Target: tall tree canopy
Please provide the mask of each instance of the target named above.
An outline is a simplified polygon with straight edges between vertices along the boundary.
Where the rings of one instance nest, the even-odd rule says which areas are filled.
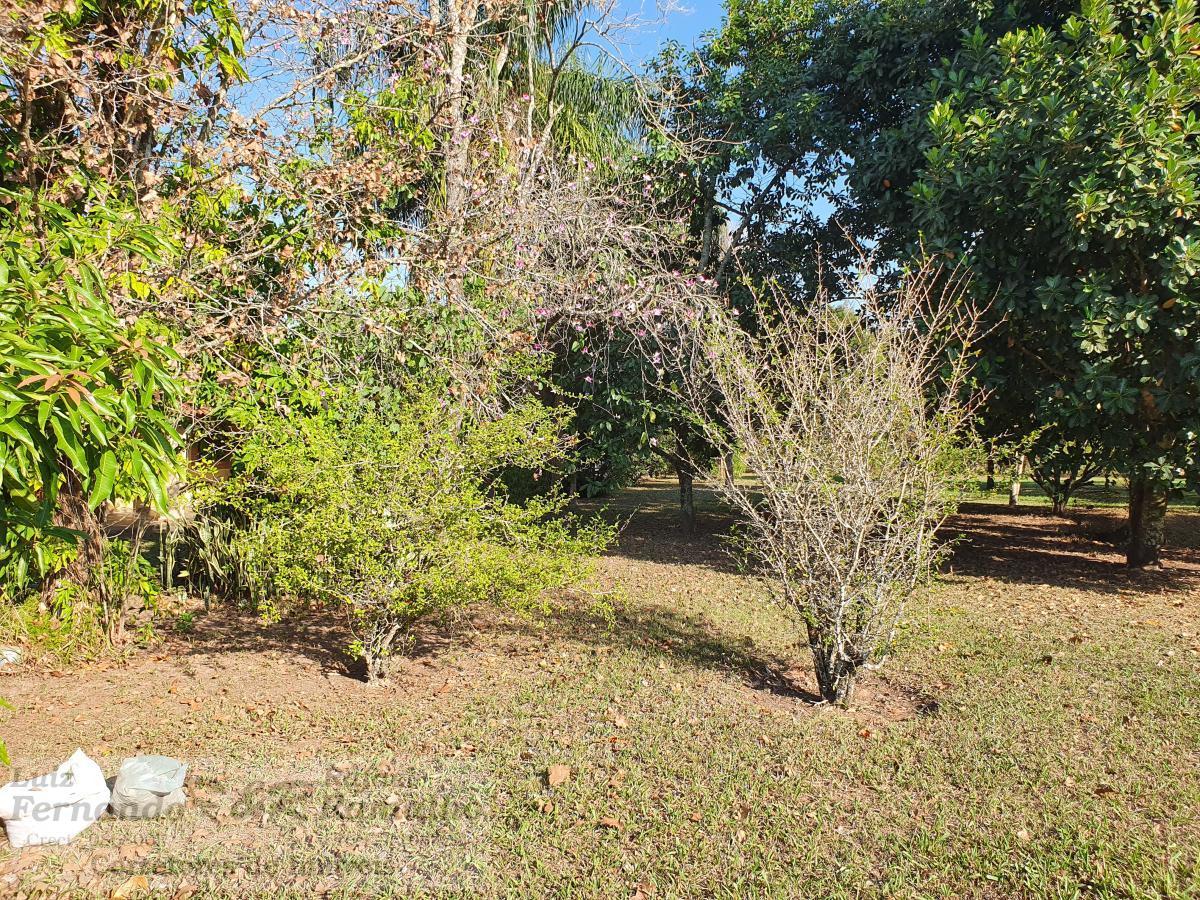
[[[911,190],[916,220],[931,252],[964,253],[981,289],[995,294],[994,312],[1004,318],[986,353],[997,395],[992,414],[1016,430],[1030,417],[1059,433],[1059,444],[1103,447],[1131,482],[1130,563],[1150,562],[1157,555],[1168,491],[1196,477],[1196,438],[1200,428],[1200,88],[1200,39],[1193,0],[1178,2],[1089,2],[1059,29],[1021,29],[992,42],[979,30],[971,36],[953,66],[937,70],[930,122],[933,138],[920,179]]]
[[[933,69],[959,49],[964,30],[977,30],[987,37],[1000,36],[1017,27],[1062,22],[1074,4],[1060,1],[1003,3],[970,0],[729,0],[726,24],[694,57],[678,61],[686,82],[701,99],[696,119],[709,139],[722,149],[708,164],[717,203],[734,213],[733,247],[752,270],[814,287],[814,248],[819,248],[827,265],[847,265],[858,253],[845,238],[875,244],[882,256],[895,259],[906,253],[914,238],[908,189],[918,176],[929,134],[925,118],[930,105],[928,86]]]
[[[1197,49],[1194,2],[1133,2],[1037,3],[958,0],[729,0],[727,23],[701,51],[675,69],[697,96],[703,133],[726,150],[709,166],[714,204],[735,214],[734,247],[751,271],[789,286],[797,302],[805,302],[817,284],[814,259],[837,269],[855,264],[855,246],[867,246],[898,269],[932,251],[969,263],[978,290],[995,297],[993,328],[981,369],[990,397],[980,424],[988,435],[1018,441],[1031,452],[1035,473],[1061,509],[1074,485],[1103,468],[1119,468],[1131,483],[1130,564],[1155,560],[1167,493],[1196,478],[1197,387],[1195,306]]]

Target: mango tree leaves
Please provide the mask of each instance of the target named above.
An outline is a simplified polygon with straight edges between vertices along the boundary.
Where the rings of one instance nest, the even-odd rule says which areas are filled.
[[[114,498],[147,500],[162,509],[168,503],[164,484],[176,465],[179,437],[163,412],[179,392],[172,370],[176,360],[162,332],[146,321],[128,325],[116,319],[108,303],[106,280],[89,260],[100,253],[167,254],[171,248],[154,226],[135,224],[118,209],[92,209],[83,217],[44,201],[41,205],[41,241],[34,238],[33,224],[21,197],[9,193],[0,216],[0,448],[0,572],[7,584],[18,586],[52,569],[56,558],[49,546],[71,538],[71,532],[51,527],[53,509],[64,483],[75,485],[93,509]]]

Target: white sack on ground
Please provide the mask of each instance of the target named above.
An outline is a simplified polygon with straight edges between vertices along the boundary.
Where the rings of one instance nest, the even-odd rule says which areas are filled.
[[[69,842],[102,815],[110,800],[110,793],[100,767],[81,750],[77,751],[54,772],[32,779],[10,783],[0,789],[0,817],[4,822],[9,841],[14,848],[44,844],[63,844]]]

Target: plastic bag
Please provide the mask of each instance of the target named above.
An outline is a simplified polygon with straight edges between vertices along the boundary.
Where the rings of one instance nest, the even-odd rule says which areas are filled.
[[[121,767],[113,785],[110,809],[115,816],[128,819],[155,818],[187,802],[183,787],[188,765],[168,757],[153,755],[144,755],[125,760]]]
[[[77,751],[54,772],[33,779],[9,783],[0,789],[0,817],[4,822],[9,841],[14,848],[44,844],[60,844],[67,843],[98,819],[109,805],[110,793],[100,767],[81,750]]]

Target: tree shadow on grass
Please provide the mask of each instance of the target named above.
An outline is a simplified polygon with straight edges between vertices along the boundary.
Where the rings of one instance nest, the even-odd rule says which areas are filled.
[[[700,615],[689,615],[661,605],[625,604],[602,613],[583,599],[567,598],[546,615],[515,615],[480,609],[472,616],[453,623],[437,622],[424,626],[418,652],[435,654],[447,645],[470,648],[501,650],[513,658],[543,656],[547,645],[573,645],[581,649],[606,653],[626,651],[654,658],[671,659],[696,668],[721,672],[753,689],[814,704],[821,699],[794,675],[798,660],[789,659],[756,646],[750,638],[727,634]]]
[[[309,659],[325,670],[349,674],[354,662],[346,651],[350,638],[346,624],[329,609],[315,608],[292,612],[278,621],[266,622],[255,612],[233,603],[220,603],[198,618],[195,632],[175,639],[176,648],[185,656],[214,656],[243,653],[249,654],[280,653]]]
[[[985,577],[1016,584],[1043,584],[1109,593],[1124,592],[1147,593],[1190,591],[1200,587],[1200,512],[1183,505],[1173,506],[1168,517],[1166,546],[1162,567],[1131,571],[1124,565],[1123,548],[1110,537],[1123,523],[1123,511],[1115,508],[1072,508],[1066,516],[1053,516],[1048,507],[1010,507],[1003,503],[973,502],[964,504],[942,531],[943,538],[956,541],[949,565],[955,574]],[[665,479],[648,479],[603,506],[605,516],[626,522],[612,556],[642,562],[696,566],[725,574],[746,574],[725,540],[738,521],[735,515],[721,504],[713,491],[697,486],[698,529],[695,535],[686,534],[680,524],[674,483]]]
[[[684,529],[679,512],[677,485],[666,479],[645,479],[637,485],[623,491],[617,497],[576,503],[577,509],[584,514],[597,513],[607,520],[619,524],[620,530],[616,544],[609,550],[609,555],[634,561],[660,564],[700,566],[724,574],[741,574],[743,570],[726,539],[737,523],[737,516],[721,502],[714,491],[698,483],[695,489],[696,530],[690,534]]]
[[[690,615],[659,605],[630,605],[604,617],[583,607],[572,607],[555,613],[551,621],[507,621],[497,628],[524,641],[552,639],[556,642],[629,651],[670,659],[700,669],[716,672],[745,689],[747,700],[779,711],[798,712],[830,708],[817,691],[810,653],[802,643],[783,655],[756,645],[752,638],[725,633],[701,614]],[[937,698],[889,673],[862,673],[854,709],[870,719],[896,721],[938,714]]]
[[[808,683],[792,674],[808,664],[806,651],[784,657],[761,650],[747,637],[724,633],[719,625],[659,603],[622,606],[609,618],[588,610],[585,603],[570,603],[547,619],[523,619],[478,609],[457,619],[446,617],[420,625],[408,658],[417,661],[437,660],[449,650],[476,647],[533,656],[541,654],[548,634],[557,640],[646,651],[726,673],[757,691],[810,703],[818,702]],[[1200,588],[1200,554],[1195,547],[1200,515],[1189,511],[1173,512],[1169,537],[1175,548],[1168,551],[1163,570],[1131,571],[1125,568],[1119,550],[1094,536],[1119,521],[1119,513],[1087,512],[1068,518],[1052,517],[1045,510],[970,503],[947,525],[946,536],[962,535],[949,564],[953,574],[993,578],[1001,582],[1068,587],[1107,593],[1163,593]],[[262,624],[253,613],[218,606],[181,648],[186,655],[275,651],[309,658],[325,671],[360,679],[365,670],[347,651],[351,638],[343,620],[326,609],[314,609],[272,624]],[[695,566],[723,572],[738,571],[720,538],[731,518],[692,537],[680,532],[672,505],[660,501],[655,509],[644,503],[622,536],[622,544],[612,555],[637,560]],[[649,500],[674,499],[663,483],[648,489]]]
[[[1119,592],[1152,593],[1190,591],[1200,587],[1200,555],[1195,546],[1195,532],[1200,529],[1200,516],[1188,510],[1172,511],[1162,567],[1132,570],[1125,566],[1122,548],[1104,537],[1121,525],[1121,512],[1100,510],[1073,511],[1067,517],[1055,517],[1046,510],[984,503],[968,503],[945,525],[943,536],[957,540],[949,565],[954,574],[984,577],[1015,584],[1041,584],[1110,594]]]
[[[693,666],[724,672],[754,690],[811,704],[820,703],[820,698],[790,674],[797,662],[757,649],[751,640],[724,634],[698,616],[689,616],[661,606],[623,606],[606,615],[572,599],[545,616],[517,616],[479,606],[468,615],[445,616],[420,623],[404,659],[411,663],[435,663],[454,650],[469,663],[472,649],[500,652],[514,660],[544,656],[548,638],[557,644],[572,644],[612,651],[628,650],[679,660]],[[316,609],[267,624],[252,612],[224,605],[203,616],[195,633],[175,641],[181,656],[219,657],[226,654],[280,653],[310,660],[325,673],[365,681],[363,661],[353,659],[347,649],[351,637],[344,623],[332,611]],[[432,664],[431,677],[443,677]]]

